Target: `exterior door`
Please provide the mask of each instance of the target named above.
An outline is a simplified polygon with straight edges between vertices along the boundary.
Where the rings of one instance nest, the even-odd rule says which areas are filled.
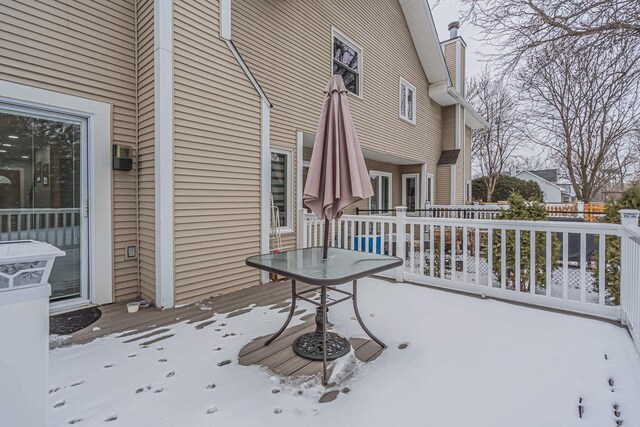
[[[65,251],[66,256],[57,258],[50,276],[50,282],[52,289],[51,302],[59,306],[65,306],[88,301],[88,239],[87,226],[88,222],[86,205],[87,193],[86,149],[87,145],[87,122],[84,118],[30,109],[0,103],[0,241],[21,240],[29,239],[47,242]]]
[[[402,177],[403,180],[402,185],[402,200],[403,206],[407,207],[407,210],[412,211],[420,207],[419,200],[419,174],[415,173],[416,174],[403,174]]]
[[[389,211],[391,208],[391,174],[383,172],[371,171],[370,174],[371,183],[375,194],[369,199],[369,209],[373,211]]]

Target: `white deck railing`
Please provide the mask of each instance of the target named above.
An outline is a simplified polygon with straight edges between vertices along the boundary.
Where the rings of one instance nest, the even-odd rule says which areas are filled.
[[[28,239],[47,242],[61,249],[69,248],[79,244],[80,234],[80,208],[45,209],[35,208],[37,209],[0,209],[0,241],[19,240]]]
[[[621,289],[621,302],[622,322],[627,326],[639,352],[640,352],[640,229],[638,226],[638,211],[621,210],[622,219],[621,266],[621,282],[623,285]]]
[[[395,280],[421,283],[514,301],[626,321],[639,343],[640,319],[640,229],[636,226],[629,228],[616,224],[555,222],[551,221],[511,221],[483,219],[455,219],[406,216],[405,208],[399,208],[395,216],[363,215],[345,215],[330,224],[329,241],[331,246],[394,255],[405,259],[405,265],[394,272]],[[322,244],[324,223],[311,214],[300,211],[299,247],[318,246]],[[622,263],[607,258],[607,246],[617,243],[622,239]],[[620,283],[607,283],[608,272],[618,271],[624,269]]]

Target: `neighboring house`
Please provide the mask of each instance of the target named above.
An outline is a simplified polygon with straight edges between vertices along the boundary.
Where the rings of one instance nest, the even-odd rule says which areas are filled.
[[[571,185],[567,184],[558,183],[558,173],[557,169],[546,169],[542,170],[534,170],[530,171],[524,170],[519,171],[515,170],[510,172],[510,175],[522,179],[537,182],[543,193],[543,201],[546,203],[562,203],[575,201],[575,194]]]
[[[471,175],[470,132],[487,124],[465,101],[465,43],[452,25],[450,39],[440,43],[426,0],[389,0],[374,7],[367,0],[335,1],[177,0],[48,1],[38,2],[0,0],[0,171],[7,170],[7,187],[20,194],[3,198],[1,240],[29,238],[49,241],[68,253],[57,262],[51,276],[54,310],[89,303],[100,304],[143,297],[164,308],[258,284],[259,275],[243,263],[246,256],[269,251],[270,194],[280,213],[284,249],[296,246],[297,210],[303,207],[301,191],[326,83],[332,72],[341,73],[352,93],[350,105],[376,194],[358,206],[392,210],[397,205],[462,204],[469,199]]]

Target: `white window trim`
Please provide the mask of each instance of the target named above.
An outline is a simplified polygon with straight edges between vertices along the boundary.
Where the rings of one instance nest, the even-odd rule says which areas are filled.
[[[430,204],[434,204],[435,194],[434,195],[435,185],[435,178],[434,174],[429,173],[428,175],[427,173],[427,184],[425,184],[429,187],[430,193],[429,190],[426,194],[426,198],[427,198],[426,202]]]
[[[393,179],[392,173],[370,170],[369,174],[371,180],[376,176],[385,177],[389,177],[389,209],[393,209],[393,193],[392,195],[393,186],[392,177]],[[369,198],[368,201],[369,211],[371,208],[371,198]],[[378,189],[374,189],[374,194],[376,191]]]
[[[87,162],[88,180],[89,242],[89,297],[91,302],[95,304],[113,303],[113,246],[112,211],[112,183],[111,160],[112,110],[111,104],[10,82],[0,80],[0,101],[20,106],[85,117],[87,121],[87,142],[88,158]]]
[[[416,109],[417,101],[416,103],[417,96],[417,92],[415,86],[410,83],[406,79],[401,76],[399,79],[399,84],[398,101],[399,99],[398,110],[399,118],[405,121],[414,125],[416,124],[416,116],[417,114]],[[402,99],[402,95],[401,86],[404,84],[409,90],[413,91],[414,96],[413,97],[413,119],[409,119],[409,118],[402,115],[401,110]]]
[[[287,164],[286,169],[287,175],[286,186],[286,203],[287,209],[286,216],[287,226],[281,226],[281,233],[293,233],[293,207],[292,203],[293,199],[293,190],[292,186],[293,182],[293,165],[294,157],[292,149],[271,146],[270,153],[278,153],[287,156]]]
[[[337,38],[350,47],[358,52],[358,72],[359,76],[358,83],[358,94],[356,94],[349,92],[349,94],[360,99],[364,99],[363,91],[364,71],[363,63],[364,51],[362,47],[356,43],[337,28],[332,26],[331,48],[330,75],[333,76],[333,63],[334,59],[333,55],[333,44],[334,38]]]
[[[421,198],[420,187],[421,189],[420,180],[420,173],[410,173],[406,174],[402,174],[402,206],[407,207],[407,197],[406,178],[414,178],[416,183],[416,201],[415,203],[416,209],[420,209],[421,205]]]

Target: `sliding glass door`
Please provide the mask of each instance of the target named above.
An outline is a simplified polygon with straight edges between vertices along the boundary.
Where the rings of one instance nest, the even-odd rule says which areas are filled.
[[[66,304],[70,302],[89,299],[87,255],[88,242],[87,229],[86,191],[87,173],[86,169],[87,125],[86,119],[43,111],[27,109],[0,103],[0,241],[22,240],[29,239],[47,242],[65,251],[66,255],[56,260],[49,279],[52,289],[51,301]]]

